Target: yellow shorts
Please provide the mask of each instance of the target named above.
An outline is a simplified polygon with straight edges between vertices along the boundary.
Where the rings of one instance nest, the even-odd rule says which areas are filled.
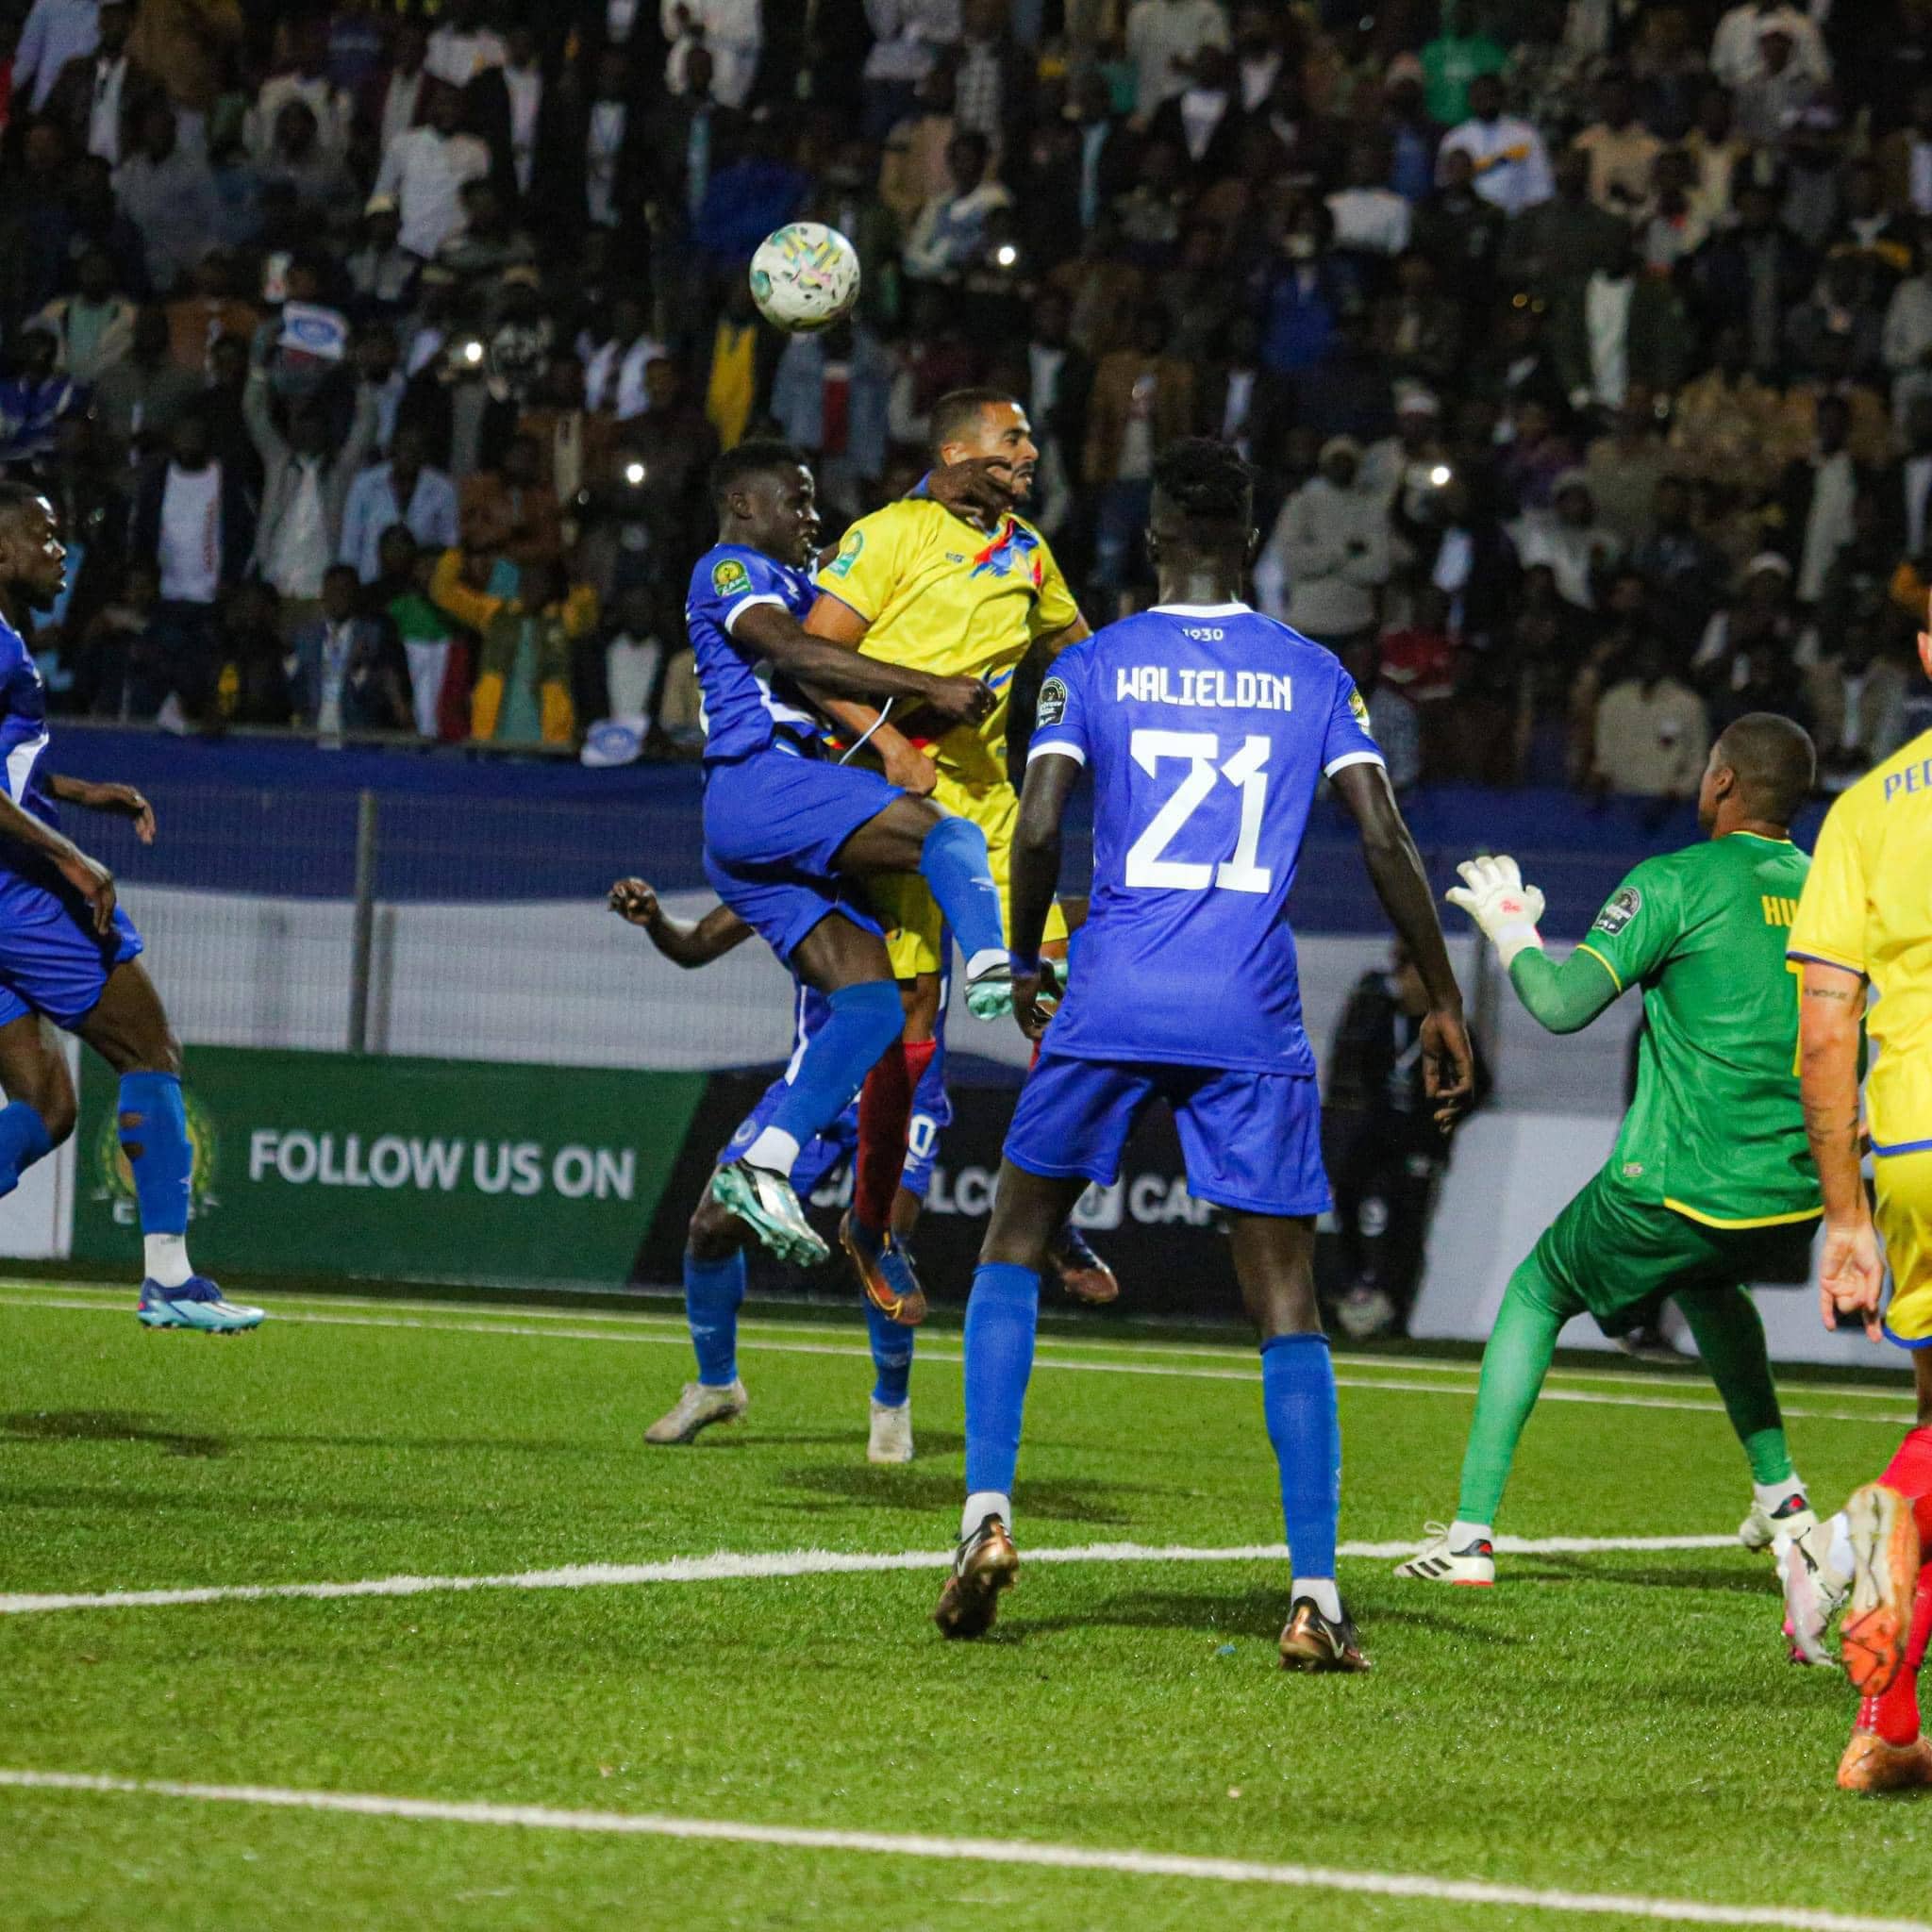
[[[1892,1293],[1884,1316],[1887,1337],[1907,1347],[1932,1346],[1932,1151],[1878,1158],[1874,1163],[1876,1179],[1876,1218],[1892,1280]]]
[[[885,931],[894,974],[901,979],[941,972],[946,964],[940,952],[944,920],[924,880],[916,874],[876,877],[868,882],[868,897]],[[937,804],[977,824],[987,840],[991,874],[1000,892],[1005,923],[1010,932],[1011,848],[1019,812],[1018,794],[1004,781],[982,788],[971,787],[941,771],[933,796]],[[1068,926],[1057,902],[1049,913],[1043,941],[1049,945],[1068,939]]]

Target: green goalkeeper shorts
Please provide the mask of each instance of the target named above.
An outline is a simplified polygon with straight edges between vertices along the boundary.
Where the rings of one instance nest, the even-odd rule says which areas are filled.
[[[1606,1335],[1616,1337],[1652,1322],[1664,1300],[1689,1291],[1806,1278],[1816,1221],[1732,1230],[1715,1227],[1634,1195],[1605,1169],[1568,1204],[1537,1243],[1533,1257],[1554,1308],[1564,1320],[1587,1311]]]

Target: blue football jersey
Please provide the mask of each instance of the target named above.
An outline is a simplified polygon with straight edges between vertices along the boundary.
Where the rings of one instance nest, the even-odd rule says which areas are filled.
[[[1316,1068],[1302,1021],[1294,942],[1285,914],[1310,808],[1323,777],[1354,763],[1383,760],[1367,728],[1367,708],[1336,656],[1276,622],[1237,605],[1159,608],[1112,625],[1059,656],[1042,687],[1029,758],[1064,755],[1084,762],[1093,778],[1094,856],[1090,917],[1076,939],[1069,992],[1046,1037],[1053,1053],[1094,1060],[1152,1061],[1311,1075]]]
[[[49,825],[59,825],[58,810],[42,784],[38,765],[50,741],[47,720],[46,695],[42,677],[23,637],[0,618],[0,779],[9,799]],[[0,864],[18,864],[26,858],[25,851],[0,841]]]
[[[694,567],[688,593],[685,618],[701,686],[707,759],[735,758],[769,747],[777,733],[799,739],[814,739],[824,729],[820,721],[751,649],[736,641],[732,628],[745,611],[759,605],[777,605],[802,620],[818,595],[809,575],[746,546],[720,544],[708,551]]]

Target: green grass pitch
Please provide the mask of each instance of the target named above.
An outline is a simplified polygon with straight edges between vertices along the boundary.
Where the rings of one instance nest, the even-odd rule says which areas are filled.
[[[1397,1584],[1386,1558],[1344,1558],[1341,1580],[1376,1666],[1368,1679],[1290,1678],[1274,1661],[1289,1582],[1284,1559],[1025,1562],[1029,1551],[1119,1542],[1220,1550],[1277,1543],[1281,1525],[1251,1351],[1086,1326],[1042,1340],[1017,1496],[1023,1578],[990,1641],[948,1646],[929,1625],[941,1570],[86,1607],[0,1615],[0,1772],[73,1774],[1223,1859],[1622,1898],[1628,1911],[1480,1896],[1391,1896],[1153,1873],[292,1809],[154,1792],[0,1787],[0,1926],[204,1931],[271,1926],[529,1928],[592,1926],[1129,1928],[1622,1926],[1669,1922],[1641,1901],[1687,1901],[1794,1925],[1932,1919],[1932,1802],[1845,1798],[1831,1782],[1852,1713],[1843,1680],[1782,1662],[1771,1568],[1733,1548],[1507,1557],[1493,1593]],[[232,1341],[139,1330],[127,1293],[17,1281],[0,1287],[0,1597],[522,1573],[740,1553],[940,1551],[957,1524],[961,1455],[958,1332],[927,1331],[914,1373],[915,1465],[876,1471],[862,1460],[870,1373],[859,1323],[749,1322],[741,1358],[752,1414],[685,1451],[646,1451],[640,1435],[691,1370],[670,1304],[581,1310],[275,1297],[262,1331]],[[1615,1363],[1559,1371],[1526,1439],[1503,1528],[1529,1539],[1724,1535],[1749,1500],[1742,1461],[1707,1383]],[[1451,1507],[1474,1365],[1391,1355],[1341,1356],[1346,1541],[1402,1541]],[[1820,1499],[1833,1504],[1889,1457],[1910,1406],[1904,1379],[1851,1386],[1842,1377],[1787,1387],[1795,1453]]]

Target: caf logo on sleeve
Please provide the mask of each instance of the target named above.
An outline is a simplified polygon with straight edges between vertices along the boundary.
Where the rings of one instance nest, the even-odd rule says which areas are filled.
[[[1622,932],[1641,908],[1641,895],[1636,889],[1625,887],[1617,891],[1607,904],[1595,922],[1592,930],[1613,937]]]

